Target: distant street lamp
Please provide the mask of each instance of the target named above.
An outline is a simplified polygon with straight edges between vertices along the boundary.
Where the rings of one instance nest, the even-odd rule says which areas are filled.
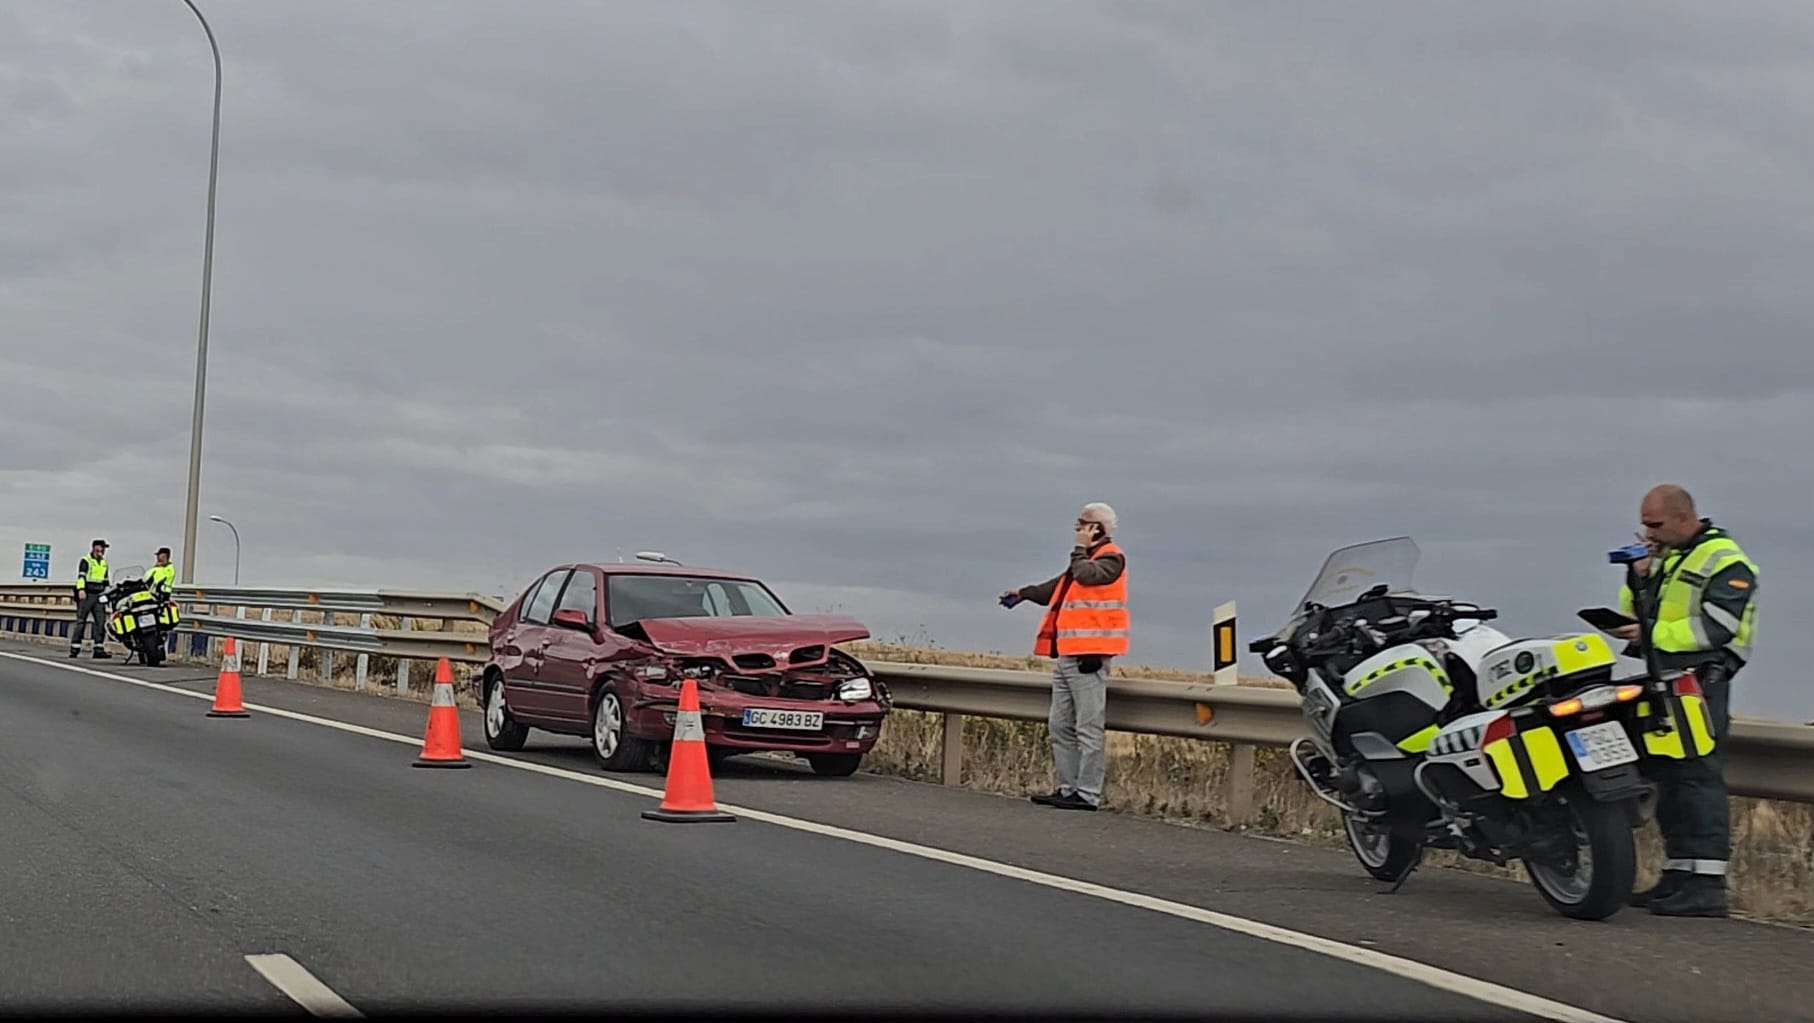
[[[180,583],[193,584],[200,476],[202,432],[215,219],[222,77],[220,53],[210,25],[192,0],[183,0],[202,25],[212,51],[215,73],[205,243],[198,335],[184,536]]]
[[[235,587],[239,585],[240,555],[240,537],[234,524],[219,515],[209,515],[210,520],[227,525],[233,533],[235,541],[234,582]]]

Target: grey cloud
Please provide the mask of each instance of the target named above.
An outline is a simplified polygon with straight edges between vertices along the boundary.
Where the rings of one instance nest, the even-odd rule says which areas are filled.
[[[1800,518],[1810,416],[1808,189],[1807,14],[1784,3],[1487,7],[1405,2],[1390,9],[1136,3],[690,4],[670,9],[437,3],[431,23],[409,7],[205,3],[228,62],[203,505],[241,525],[251,577],[512,589],[552,561],[663,546],[684,559],[749,568],[895,635],[927,627],[942,644],[1025,650],[1034,622],[993,606],[998,590],[1057,570],[1080,504],[1106,498],[1121,510],[1141,613],[1140,659],[1201,666],[1210,607],[1236,596],[1249,634],[1278,619],[1332,546],[1406,531],[1420,538],[1430,584],[1499,604],[1520,629],[1560,629],[1618,585],[1602,554],[1634,528],[1638,495],[1656,479],[1680,478],[1765,561],[1767,637],[1739,708],[1810,717],[1777,623],[1814,596],[1799,580],[1814,545]],[[0,106],[20,128],[0,140],[0,372],[19,380],[0,452],[1,540],[52,537],[68,553],[97,530],[137,549],[180,540],[211,88],[206,46],[186,11],[23,4],[0,12]],[[199,570],[232,571],[229,538],[205,523]]]

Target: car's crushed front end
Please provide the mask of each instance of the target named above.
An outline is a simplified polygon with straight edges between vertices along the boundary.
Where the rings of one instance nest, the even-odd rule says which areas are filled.
[[[628,731],[639,737],[667,740],[672,736],[680,685],[685,677],[696,680],[707,746],[726,752],[778,751],[808,757],[826,753],[860,758],[874,747],[892,703],[885,686],[854,657],[836,647],[837,643],[868,638],[869,632],[859,621],[840,615],[791,615],[775,617],[734,616],[645,619],[621,629],[657,653],[626,668],[636,691],[626,703]]]

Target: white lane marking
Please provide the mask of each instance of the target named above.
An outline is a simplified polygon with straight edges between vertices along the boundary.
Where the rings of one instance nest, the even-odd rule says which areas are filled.
[[[817,822],[721,803],[718,808],[734,815],[800,831],[871,846],[1193,921],[1374,969],[1498,1007],[1562,1023],[1621,1023],[1625,1021],[1544,997],[1375,950],[1166,899]],[[468,758],[660,800],[665,794],[663,790],[462,747]],[[407,745],[419,745],[422,739],[316,716],[247,702],[247,710]],[[1,656],[211,702],[212,693],[203,693],[32,656],[0,651]]]
[[[357,1018],[363,1015],[288,955],[282,954],[257,954],[244,956],[245,960],[278,990],[316,1017]]]

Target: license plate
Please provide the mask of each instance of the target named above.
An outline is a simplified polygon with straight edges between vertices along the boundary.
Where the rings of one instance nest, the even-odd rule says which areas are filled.
[[[156,624],[156,619],[154,615],[150,614],[139,614],[137,617],[137,624],[141,627],[150,627]]]
[[[1591,772],[1633,762],[1638,759],[1638,755],[1623,726],[1616,722],[1609,722],[1566,733],[1567,741],[1582,769]]]
[[[805,731],[817,731],[822,729],[824,717],[823,712],[816,712],[762,708],[745,708],[741,721],[745,727],[768,728]]]

